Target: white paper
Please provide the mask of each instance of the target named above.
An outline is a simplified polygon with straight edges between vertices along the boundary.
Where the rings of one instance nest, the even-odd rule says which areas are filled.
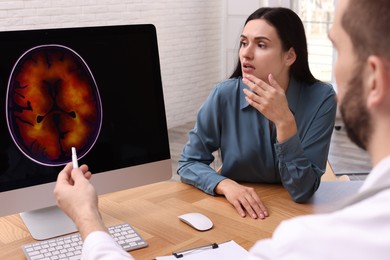
[[[190,250],[183,254],[183,257],[177,259],[174,255],[166,256],[156,257],[156,260],[170,260],[174,259],[191,260],[195,260],[200,259],[204,260],[213,259],[213,260],[218,259],[230,260],[245,259],[249,256],[249,252],[232,240],[232,241],[227,242],[219,244],[217,248],[213,249],[209,248],[198,250],[192,252]]]

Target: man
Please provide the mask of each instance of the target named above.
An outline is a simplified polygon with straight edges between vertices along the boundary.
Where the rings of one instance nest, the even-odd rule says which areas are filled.
[[[390,209],[389,204],[390,198],[390,121],[390,37],[388,30],[390,23],[389,15],[390,9],[390,0],[340,0],[336,9],[335,20],[329,33],[329,37],[338,53],[337,61],[334,68],[338,89],[338,96],[341,112],[348,135],[356,144],[370,153],[374,168],[366,180],[354,201],[340,210],[330,214],[314,215],[292,219],[281,224],[274,233],[272,239],[260,241],[250,250],[254,258],[267,259],[390,259]]]
[[[330,214],[312,215],[299,217],[283,222],[274,233],[273,238],[260,241],[250,250],[252,259],[389,259],[390,251],[390,139],[388,135],[390,128],[390,36],[388,32],[390,7],[390,0],[340,0],[336,10],[335,20],[329,35],[338,53],[338,59],[335,65],[335,75],[337,82],[341,113],[349,136],[355,142],[370,153],[374,167],[355,199],[343,208]],[[101,250],[93,237],[100,233],[108,239],[106,233],[102,232],[105,228],[98,212],[96,195],[88,180],[91,175],[84,165],[79,170],[73,170],[70,177],[71,168],[69,165],[60,173],[55,192],[58,204],[75,222],[84,241],[84,251]],[[111,249],[106,254],[119,254],[118,249]],[[80,210],[79,205],[84,205]]]

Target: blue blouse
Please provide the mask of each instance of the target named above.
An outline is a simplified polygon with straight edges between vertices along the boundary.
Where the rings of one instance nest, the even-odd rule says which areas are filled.
[[[246,102],[243,89],[248,88],[240,77],[224,81],[216,85],[205,102],[199,110],[195,126],[189,133],[189,139],[182,152],[179,162],[178,173],[181,177],[181,181],[192,185],[211,195],[215,195],[214,189],[219,182],[226,178],[241,182],[276,183],[282,183],[295,202],[303,202],[309,199],[315,192],[319,186],[321,177],[325,171],[332,132],[334,127],[337,104],[333,87],[329,84],[321,82],[310,84],[299,82],[291,78],[286,94],[290,110],[294,114],[298,131],[294,136],[281,144],[276,141],[275,127],[270,128],[269,120]],[[223,167],[219,175],[210,165],[214,159],[212,153],[220,148]]]

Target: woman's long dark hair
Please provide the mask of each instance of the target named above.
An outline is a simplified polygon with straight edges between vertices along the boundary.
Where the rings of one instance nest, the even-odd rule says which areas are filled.
[[[302,21],[296,13],[289,9],[280,7],[272,8],[260,8],[250,15],[246,20],[245,25],[251,20],[260,19],[264,19],[275,28],[281,40],[283,50],[287,51],[292,47],[295,51],[297,57],[295,61],[291,66],[290,71],[290,76],[292,76],[299,81],[303,81],[309,83],[313,83],[318,81],[312,74],[309,68],[308,59],[308,55],[306,37]],[[234,73],[229,78],[234,78],[242,76],[242,71],[240,59],[239,58]]]

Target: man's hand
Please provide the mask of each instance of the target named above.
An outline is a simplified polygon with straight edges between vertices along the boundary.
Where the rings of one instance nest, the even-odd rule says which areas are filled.
[[[263,219],[269,215],[265,207],[256,193],[253,188],[241,185],[234,181],[230,179],[225,179],[216,186],[215,190],[217,194],[225,195],[226,199],[235,207],[240,216],[245,217],[247,212],[254,220],[258,218]]]
[[[88,170],[88,166],[83,164],[80,168],[74,169],[72,167],[72,163],[68,163],[58,176],[54,192],[58,207],[62,209],[75,223],[83,239],[85,239],[87,235],[93,231],[106,231],[106,229],[100,215],[98,207],[98,198],[95,190],[93,186],[90,182],[91,174]]]

